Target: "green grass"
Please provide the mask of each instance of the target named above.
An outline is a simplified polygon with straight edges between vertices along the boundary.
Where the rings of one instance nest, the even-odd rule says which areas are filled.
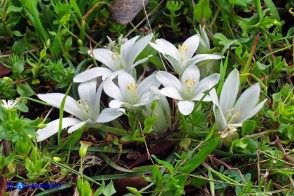
[[[268,0],[172,0],[163,1],[153,0],[127,25],[122,25],[112,22],[110,14],[112,0],[68,1],[54,0],[50,1],[34,0],[7,0],[0,3],[0,100],[17,100],[17,106],[9,108],[5,107],[4,101],[0,102],[0,183],[6,182],[40,183],[58,183],[63,185],[58,189],[24,188],[19,194],[55,195],[61,194],[72,195],[76,190],[82,195],[112,195],[116,192],[120,195],[203,195],[207,192],[212,195],[292,195],[294,191],[294,166],[293,91],[294,29],[293,2],[289,0],[282,1]],[[200,32],[204,25],[209,43],[201,42],[197,54],[220,54],[225,58],[215,61],[204,61],[197,63],[202,77],[214,73],[220,73],[220,81],[214,86],[219,95],[229,74],[236,68],[239,72],[240,85],[238,96],[255,83],[260,84],[260,101],[267,99],[261,110],[254,116],[244,122],[242,126],[236,129],[218,130],[212,102],[197,101],[191,114],[183,115],[179,112],[176,100],[170,98],[157,100],[139,107],[128,107],[122,116],[110,122],[91,126],[84,126],[70,134],[59,124],[58,133],[41,142],[37,142],[37,130],[45,127],[51,121],[71,116],[65,112],[68,96],[79,101],[80,107],[85,107],[78,93],[78,84],[73,82],[74,76],[88,69],[102,66],[101,62],[97,61],[88,54],[88,50],[105,47],[119,53],[124,38],[130,39],[138,35],[142,37],[153,31],[154,36],[150,42],[163,38],[180,48],[186,39]],[[159,70],[165,70],[178,77],[166,57],[148,45],[136,59],[151,58],[136,67],[136,77],[141,80]],[[59,110],[40,100],[36,95],[45,93],[66,93]],[[105,93],[101,94],[101,110],[108,107],[112,99]],[[81,157],[81,148],[80,141],[87,142],[86,155]],[[0,195],[8,195],[10,190],[0,187]],[[109,39],[113,40],[116,44],[109,44]]]

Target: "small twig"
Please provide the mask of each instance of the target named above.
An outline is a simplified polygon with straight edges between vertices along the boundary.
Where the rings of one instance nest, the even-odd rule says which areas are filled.
[[[253,134],[249,135],[245,135],[244,138],[252,138],[264,136],[266,134],[270,133],[277,132],[277,130],[267,130],[269,131],[265,131]]]
[[[284,158],[293,163],[294,163],[294,159],[291,157],[289,155],[285,150],[282,145],[281,142],[281,141],[278,136],[277,134],[276,136],[276,140],[274,142],[277,146],[283,153],[283,158]]]
[[[145,8],[145,5],[144,0],[141,0],[143,5],[144,15],[145,13],[146,20],[151,31],[152,31],[152,30],[149,20],[147,12]]]
[[[100,5],[98,4],[102,4],[109,5],[107,3],[103,2],[99,2],[95,4],[82,18],[82,20],[84,20],[85,21],[90,14]]]
[[[258,180],[258,185],[259,183],[261,178],[260,163],[260,156],[259,151],[260,151],[258,147],[257,154],[257,174],[258,172],[257,176]]]
[[[247,184],[247,182],[242,173],[238,168],[235,168],[228,165],[224,162],[221,160],[216,158],[212,155],[209,155],[210,158],[214,161],[220,164],[225,166],[227,169],[232,170],[236,170],[239,174],[245,184]]]
[[[265,188],[268,181],[268,177],[269,177],[271,172],[273,168],[276,163],[276,162],[274,159],[269,169],[265,172],[264,176],[265,182],[264,181],[264,186]]]
[[[147,17],[151,16],[153,13],[157,11],[159,7],[164,1],[165,0],[161,0],[163,1],[159,2],[157,6],[149,13],[148,13],[146,17],[135,26],[136,30],[147,18]],[[124,37],[128,37],[134,30],[134,27],[133,29]]]

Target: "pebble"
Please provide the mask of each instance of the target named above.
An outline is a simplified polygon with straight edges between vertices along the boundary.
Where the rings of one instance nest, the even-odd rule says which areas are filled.
[[[112,4],[110,12],[111,18],[114,21],[120,24],[124,25],[132,21],[135,17],[143,8],[145,6],[149,3],[150,0],[144,0],[144,2],[143,4],[143,0],[114,0],[113,4]]]

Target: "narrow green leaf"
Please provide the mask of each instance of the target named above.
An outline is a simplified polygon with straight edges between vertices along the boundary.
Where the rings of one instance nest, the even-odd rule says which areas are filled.
[[[157,158],[155,157],[157,156],[152,155],[153,158],[160,164],[164,166],[168,169],[171,174],[172,172],[173,174],[174,170],[173,166],[169,163],[165,161],[161,160]]]
[[[264,0],[265,3],[270,10],[271,13],[273,17],[274,17],[278,20],[280,21],[280,17],[276,7],[272,0]]]
[[[211,195],[214,196],[215,196],[215,189],[213,176],[210,169],[209,171],[208,169],[208,176],[210,180],[209,182]]]
[[[210,167],[209,166],[209,170],[218,177],[222,180],[228,183],[236,185],[241,185],[240,183],[229,177],[221,173],[216,171]]]
[[[43,196],[54,195],[54,193],[59,194],[56,192],[60,192],[61,191],[72,187],[72,184],[62,184],[60,188],[55,188],[49,189],[39,193],[35,193],[35,196]]]
[[[211,139],[206,142],[205,142],[204,146],[200,149],[198,153],[196,154],[187,161],[185,165],[179,168],[178,171],[188,173],[190,173],[197,168],[200,164],[204,162],[209,154],[217,147],[220,141],[220,138],[218,137]]]

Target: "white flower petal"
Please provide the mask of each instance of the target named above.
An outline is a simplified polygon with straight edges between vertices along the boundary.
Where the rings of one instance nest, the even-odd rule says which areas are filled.
[[[164,39],[157,39],[155,42],[157,43],[149,43],[154,49],[161,53],[165,55],[168,55],[174,57],[174,58],[178,58],[179,54],[178,49],[172,44],[166,40]]]
[[[112,80],[113,80],[113,77],[108,77],[104,82],[103,89],[106,94],[111,97],[115,99],[122,100],[123,100],[123,97],[119,88],[114,84]]]
[[[79,95],[81,100],[87,105],[91,118],[94,118],[98,116],[100,112],[100,100],[102,92],[104,82],[102,82],[98,88],[97,90],[97,81],[98,80],[94,79],[87,82],[81,83],[78,88]],[[84,117],[83,120],[86,120],[89,117],[86,117],[86,119]]]
[[[187,80],[193,80],[195,81],[195,85],[198,85],[200,77],[200,73],[198,67],[195,65],[191,65],[193,66],[190,66],[186,69],[181,77],[181,82],[183,86]]]
[[[197,87],[199,84],[200,73],[198,67],[195,65],[191,65],[193,66],[189,66],[184,72],[181,78],[182,88],[182,92],[186,94],[188,97],[191,96],[195,96],[196,91]]]
[[[223,111],[227,111],[227,109],[231,109],[234,106],[239,89],[240,84],[239,73],[237,69],[234,69],[229,75],[226,80],[222,88],[222,90],[220,96],[220,106],[222,110]]]
[[[50,137],[58,132],[59,124],[59,119],[57,119],[47,124],[45,128],[39,129],[38,129],[36,133],[38,134],[37,141],[38,142],[42,141]],[[62,121],[62,129],[67,128],[65,127],[71,126],[77,124],[82,121],[75,118],[63,118]]]
[[[129,52],[130,57],[129,60],[130,62],[128,63],[133,64],[136,59],[140,53],[144,50],[152,38],[153,36],[152,32],[151,34],[148,35],[142,38],[135,43],[131,49],[130,54]]]
[[[209,39],[205,30],[205,26],[201,27],[203,28],[200,27],[200,36],[203,40],[205,44],[205,46],[209,51],[210,47],[210,43]]]
[[[220,76],[220,75],[216,73],[214,74],[213,74],[205,78],[200,81],[198,86],[197,87],[197,94],[200,93],[202,93],[210,89],[218,83]]]
[[[240,111],[240,115],[239,115],[238,119],[242,119],[249,114],[252,110],[257,104],[259,99],[260,93],[260,87],[258,83],[254,85],[245,90],[241,95],[234,106],[234,110],[236,110]]]
[[[217,93],[215,88],[213,88],[209,93],[210,96],[212,100],[213,104],[219,106],[219,103]]]
[[[85,70],[85,71],[78,74],[74,77],[73,82],[78,83],[80,83],[85,82],[98,77],[102,76],[102,78],[103,80],[109,76],[112,72],[110,69],[102,67],[95,67],[97,68],[88,69],[90,70]]]
[[[96,122],[101,123],[106,123],[111,121],[121,116],[125,111],[124,109],[120,108],[107,108],[103,110],[102,110],[96,121]]]
[[[86,82],[82,83],[78,86],[78,89],[80,100],[83,100],[87,102],[89,106],[89,107],[93,107],[95,102],[96,87],[97,81],[96,79],[93,79]]]
[[[181,62],[173,57],[168,55],[164,55],[164,56],[169,62],[175,72],[180,76],[182,75],[184,71],[187,67],[184,67]]]
[[[227,126],[227,122],[226,121],[223,113],[221,109],[221,108],[216,105],[213,105],[213,109],[215,118],[215,129],[220,131],[224,131],[225,130]]]
[[[160,93],[159,89],[155,87],[151,87],[151,95],[156,101],[157,102],[155,110],[152,112],[157,116],[156,121],[156,122],[153,127],[154,131],[158,133],[163,132],[165,132],[168,127],[170,128],[171,126],[171,115],[170,106],[166,98],[166,97],[161,94]],[[146,108],[149,115],[151,115],[151,110],[150,105],[151,107],[152,102],[151,102],[146,105]]]
[[[186,66],[187,66],[199,63],[200,62],[206,60],[210,60],[214,59],[215,60],[223,58],[223,56],[215,54],[199,54],[195,55],[192,59],[187,59],[186,62],[185,60],[183,64]]]
[[[192,58],[193,54],[195,53],[197,49],[199,44],[199,40],[200,40],[198,35],[194,35],[190,37],[181,45],[183,46],[187,46],[188,50],[188,54],[187,57],[188,59]]]
[[[182,63],[182,68],[185,69],[190,66],[193,65],[197,65],[195,64],[205,59],[203,58],[205,57],[198,57],[198,55],[195,55],[193,58],[189,59],[185,59]]]
[[[248,119],[252,117],[259,112],[262,108],[264,104],[267,100],[266,98],[265,100],[264,100],[251,110],[252,111],[241,119],[238,119],[238,121],[242,123],[243,122]]]
[[[168,127],[171,127],[171,113],[170,106],[166,98],[166,97],[161,94],[160,94],[160,98],[158,102],[159,102],[158,107],[161,106],[161,108],[162,108],[164,112],[164,116],[167,121],[168,125]],[[157,88],[156,92],[157,91],[156,93],[161,93],[160,92]],[[156,88],[151,88],[154,89]]]
[[[61,103],[63,99],[65,96],[65,94],[57,93],[48,93],[46,94],[37,94],[38,98],[54,107],[56,107],[60,109]],[[79,109],[77,106],[77,102],[72,97],[68,96],[67,95],[64,106],[64,111],[65,111],[75,116],[79,117]]]
[[[179,100],[183,100],[183,98],[178,90],[172,87],[164,87],[164,88],[160,90],[160,93],[165,96]]]
[[[125,70],[129,72],[131,72],[128,70],[135,68],[136,66],[145,62],[149,60],[148,59],[153,55],[149,55],[148,57],[141,59],[135,62],[130,68],[131,69]]]
[[[192,100],[196,101],[200,101],[202,99],[203,102],[208,102],[212,101],[212,99],[209,95],[205,95],[205,93],[200,93],[196,95]]]
[[[107,49],[102,48],[98,48],[91,51],[89,49],[88,54],[92,56],[92,54],[94,58],[111,69],[113,69],[112,66],[114,59],[113,61],[113,57],[114,53],[111,51]]]
[[[119,108],[123,107],[124,104],[128,104],[127,103],[117,100],[111,100],[109,104],[109,107],[112,108]]]
[[[143,105],[147,105],[146,104],[151,102],[155,99],[157,98],[154,96],[153,97],[149,88],[149,91],[146,92],[141,95],[139,99],[140,99],[138,103],[133,105],[136,105],[136,107]]]
[[[176,77],[169,73],[165,71],[159,71],[156,75],[156,77],[161,84],[166,87],[172,87],[178,89],[178,90],[181,89],[182,86],[180,81]]]
[[[126,41],[121,47],[121,48],[120,52],[124,62],[125,62],[126,69],[129,69],[130,67],[133,63],[137,56],[134,56],[138,54],[134,53],[131,52],[133,52],[132,49],[133,48],[136,41],[139,37],[140,36],[136,36],[132,38],[131,39]]]
[[[184,115],[188,115],[191,114],[194,108],[194,102],[192,101],[188,101],[184,100],[186,101],[180,101],[178,102],[178,106],[180,113]]]
[[[157,87],[157,89],[160,85],[160,83],[157,79],[155,74],[153,74],[147,77],[141,82],[140,83],[138,86],[138,95],[139,97],[143,95],[145,92],[149,92],[151,87],[154,86],[152,87]]]
[[[237,127],[235,128],[239,127],[243,127],[242,126],[243,123],[228,123],[228,125],[227,123],[228,127]]]
[[[80,122],[74,125],[68,129],[68,133],[71,133],[77,130],[83,126],[87,123],[87,121],[84,121]]]
[[[223,56],[216,54],[198,54],[194,57],[198,56],[196,57],[202,60],[200,61],[205,60],[209,60],[214,59],[215,60],[225,58]]]
[[[100,112],[100,102],[103,88],[104,84],[104,81],[103,81],[98,88],[96,93],[95,96],[94,107],[92,108],[90,108],[91,113],[92,111],[94,112],[90,115],[94,117],[94,116],[98,116]]]
[[[123,100],[121,99],[118,100],[129,102],[127,100],[131,99],[130,98],[130,91],[137,85],[135,80],[133,76],[127,72],[122,70],[118,75],[118,86],[123,97]]]

